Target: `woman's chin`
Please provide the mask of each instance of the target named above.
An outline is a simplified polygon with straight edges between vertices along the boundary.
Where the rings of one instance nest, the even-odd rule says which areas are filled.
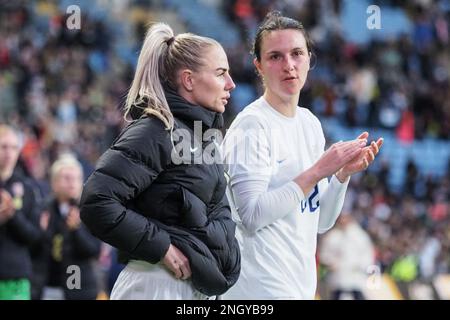
[[[301,88],[291,88],[283,90],[283,92],[282,96],[284,96],[286,98],[293,98],[299,95]]]
[[[222,105],[217,106],[214,111],[215,111],[219,113],[223,113],[225,110],[225,105],[222,104]]]

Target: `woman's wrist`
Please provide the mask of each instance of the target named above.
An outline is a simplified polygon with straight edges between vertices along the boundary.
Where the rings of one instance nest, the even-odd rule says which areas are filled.
[[[345,183],[349,177],[349,175],[345,174],[341,168],[340,170],[335,173],[336,178],[338,179],[340,183]]]
[[[299,185],[305,195],[308,194],[321,179],[320,175],[319,175],[317,170],[314,166],[309,169],[305,171],[298,176],[292,181],[296,182]]]

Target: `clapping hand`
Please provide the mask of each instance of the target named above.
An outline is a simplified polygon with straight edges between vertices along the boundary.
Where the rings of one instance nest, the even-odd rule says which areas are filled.
[[[356,173],[367,169],[369,165],[373,162],[377,154],[378,154],[383,143],[383,138],[379,138],[376,142],[372,141],[368,146],[364,147],[360,153],[347,163],[336,173],[336,177],[342,182],[343,182],[350,176]],[[367,139],[369,135],[369,132],[364,132],[356,139]]]

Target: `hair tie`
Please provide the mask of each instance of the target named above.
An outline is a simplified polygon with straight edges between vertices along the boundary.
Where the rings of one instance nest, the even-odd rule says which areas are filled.
[[[175,38],[173,35],[172,37],[167,40],[166,41],[167,45],[169,46],[174,42]]]

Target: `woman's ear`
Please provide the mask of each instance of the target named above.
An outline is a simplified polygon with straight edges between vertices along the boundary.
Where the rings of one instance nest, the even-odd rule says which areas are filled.
[[[256,68],[258,73],[261,77],[262,79],[263,75],[261,71],[261,63],[256,59],[258,58],[254,58],[253,60],[253,64],[254,64]]]
[[[181,70],[180,75],[180,81],[182,86],[185,90],[189,92],[193,91],[194,82],[193,75],[192,71],[188,69],[183,69],[185,70]]]
[[[308,70],[312,69],[311,68],[312,51],[311,53],[311,51],[308,51],[309,56],[308,65]]]
[[[313,70],[315,68],[317,61],[317,57],[314,52],[310,51],[309,52],[309,59],[310,57],[308,64],[309,62],[309,70]]]

